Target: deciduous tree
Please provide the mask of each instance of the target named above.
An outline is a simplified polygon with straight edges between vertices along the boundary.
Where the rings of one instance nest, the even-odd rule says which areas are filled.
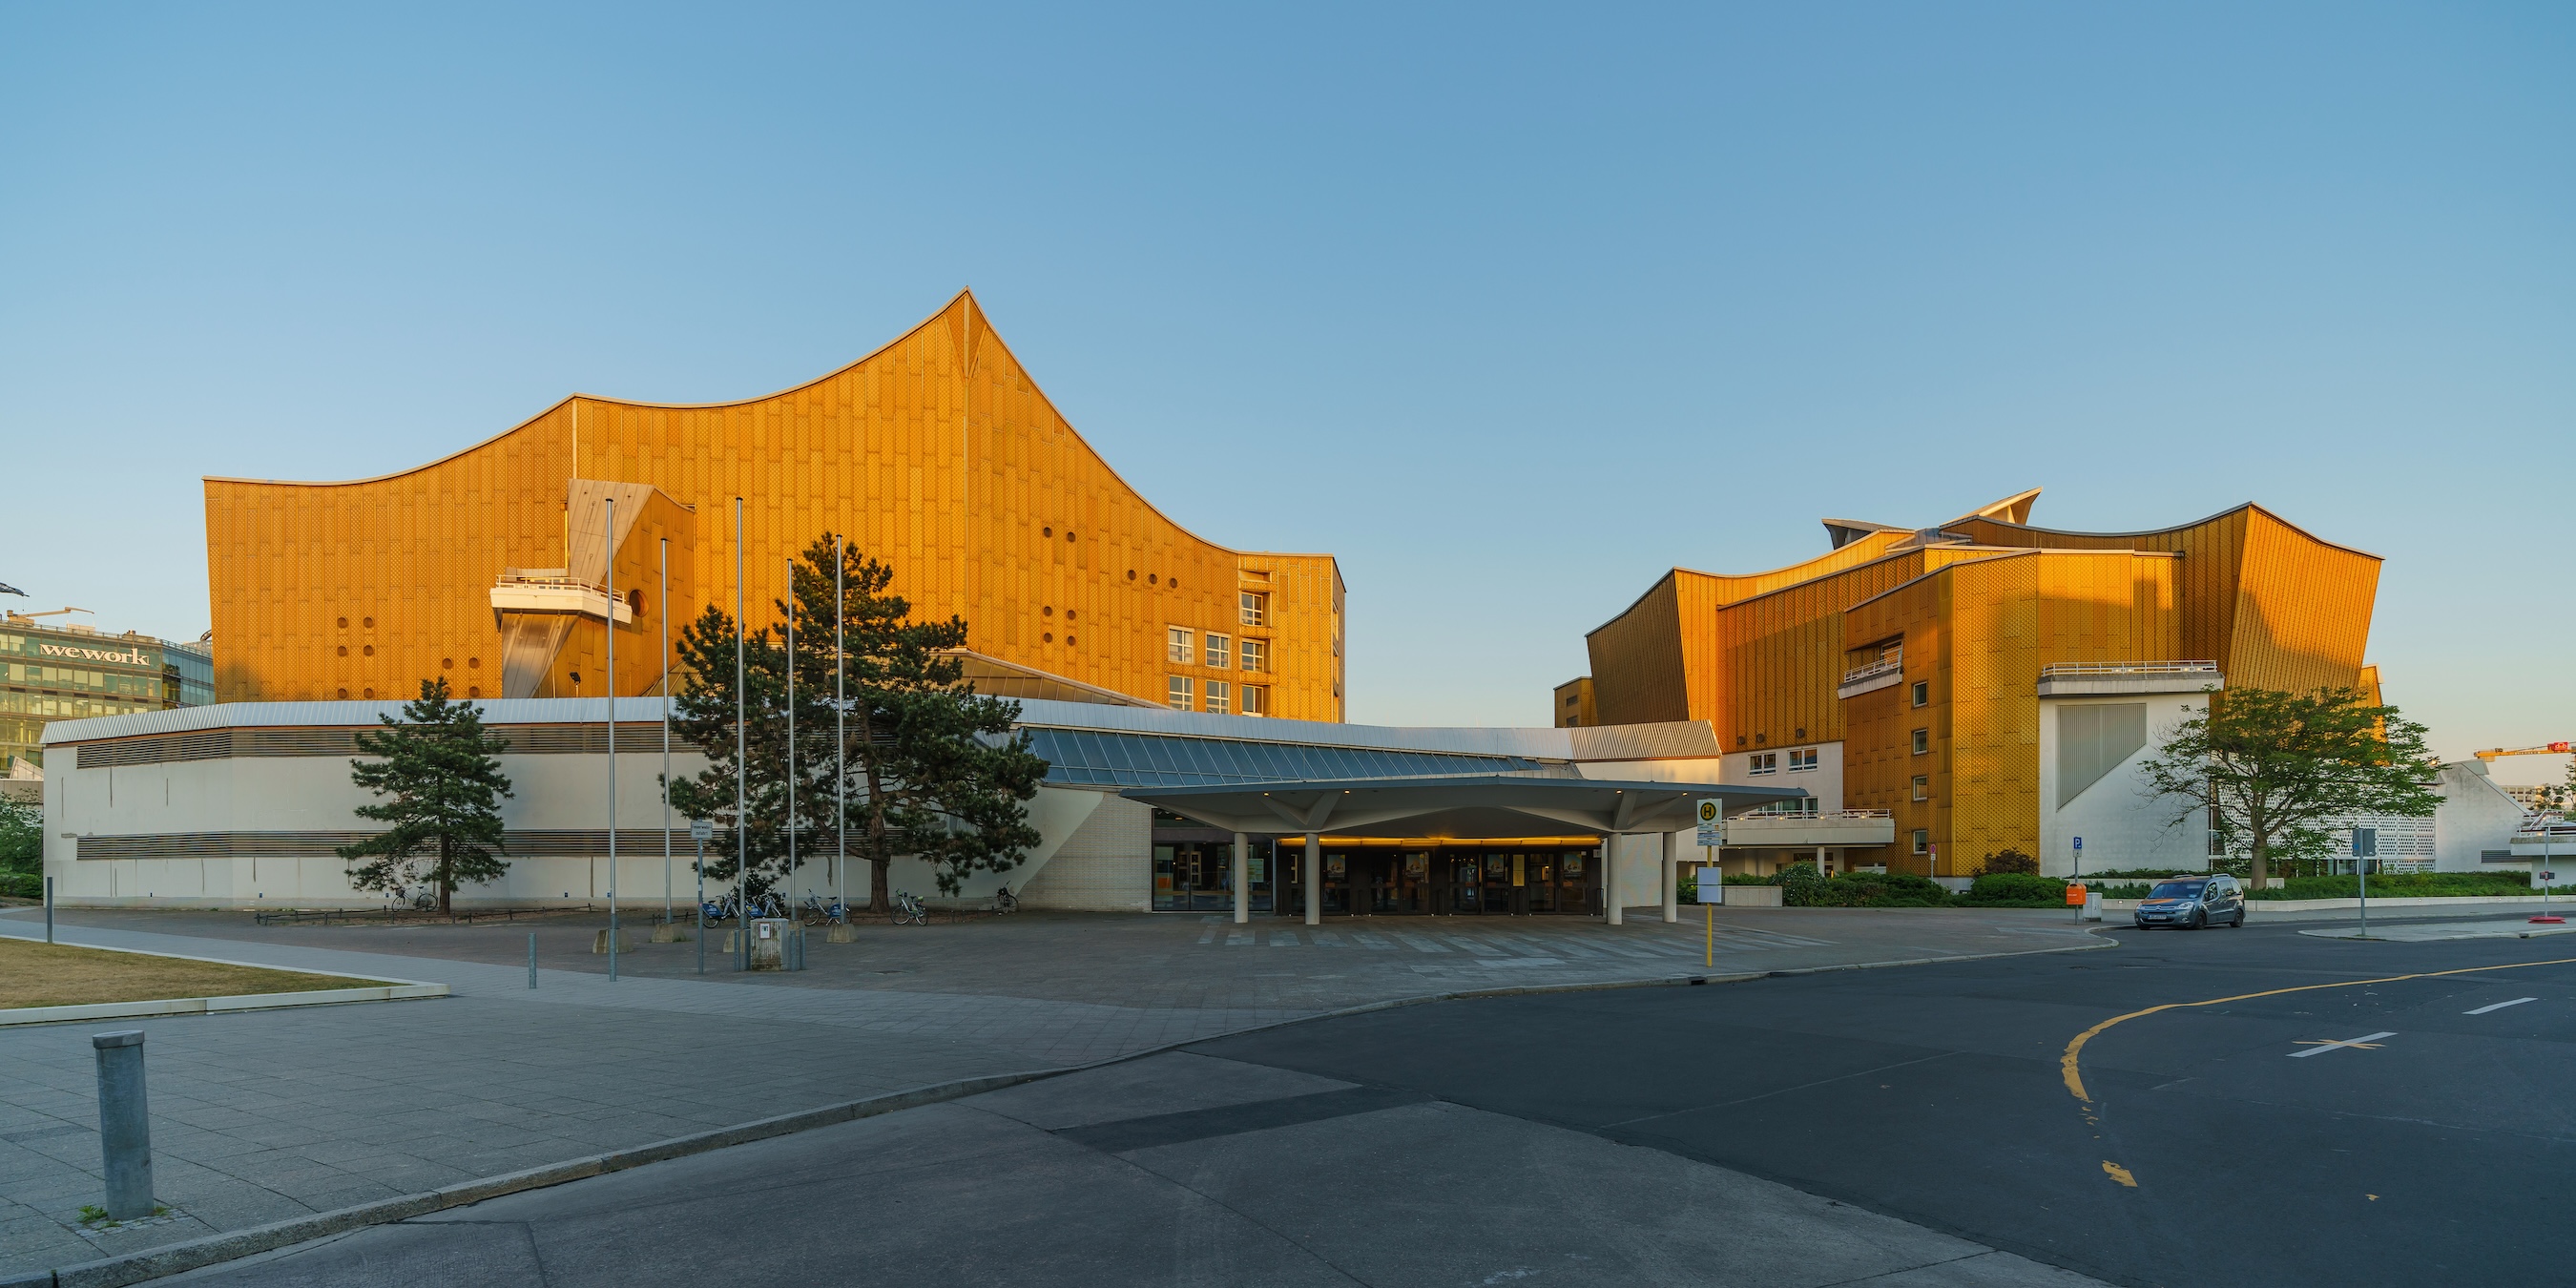
[[[2353,688],[2331,688],[2300,694],[2255,688],[2210,691],[2208,712],[2176,727],[2141,766],[2142,790],[2159,801],[2176,802],[2175,826],[2203,819],[2231,849],[2242,847],[2250,856],[2249,883],[2257,889],[2265,887],[2272,858],[2317,858],[2333,850],[2332,825],[2359,814],[2429,817],[2441,803],[2422,727]]]

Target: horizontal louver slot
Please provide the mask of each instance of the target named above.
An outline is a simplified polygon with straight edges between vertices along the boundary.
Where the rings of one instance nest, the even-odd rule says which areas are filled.
[[[360,831],[307,831],[299,832],[230,832],[79,837],[74,843],[76,861],[262,858],[337,858],[337,847],[358,843],[376,834]],[[608,833],[603,829],[508,830],[503,834],[508,858],[580,857],[606,856]],[[664,835],[653,829],[619,830],[618,837],[620,857],[660,855]],[[695,854],[688,832],[674,829],[669,835],[672,853],[679,855]],[[421,857],[435,857],[432,849]]]
[[[360,755],[356,739],[361,730],[320,728],[239,728],[76,744],[76,767],[87,769],[240,757],[352,757]],[[487,727],[507,743],[506,755],[604,754],[608,745],[605,729],[598,725],[518,725]],[[659,753],[663,743],[660,723],[626,722],[618,726],[617,747],[622,754]],[[690,750],[683,740],[673,738],[673,751]]]

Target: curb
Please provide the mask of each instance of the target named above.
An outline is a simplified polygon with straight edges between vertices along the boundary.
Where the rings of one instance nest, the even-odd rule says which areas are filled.
[[[955,1080],[796,1112],[441,1188],[54,1269],[0,1278],[0,1288],[118,1288],[271,1251],[323,1237],[660,1162],[1146,1058],[1201,1043],[1291,1026],[1438,1002],[1658,987],[1685,987],[1838,972],[2084,951],[2118,946],[2116,940],[2097,936],[2092,942],[2048,948],[1751,972],[1471,989],[1384,1000],[1172,1042],[1084,1064]]]
[[[121,1018],[177,1016],[451,996],[451,986],[444,984],[389,984],[384,986],[260,994],[252,994],[39,1007],[0,1011],[0,1028],[24,1025],[76,1022]],[[0,1288],[7,1288],[8,1281],[0,1280]]]

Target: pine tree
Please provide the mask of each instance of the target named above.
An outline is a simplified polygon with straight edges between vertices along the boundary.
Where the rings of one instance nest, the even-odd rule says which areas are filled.
[[[2423,726],[2347,687],[2298,694],[2255,688],[2212,690],[2209,711],[2176,727],[2140,770],[2146,793],[2183,804],[2173,818],[2176,825],[2205,818],[2222,843],[2250,853],[2249,884],[2259,890],[2267,884],[2271,860],[2322,857],[2334,848],[2330,831],[2337,821],[2368,813],[2430,817],[2441,802]]]
[[[437,891],[441,913],[452,911],[452,894],[461,884],[494,881],[506,872],[504,834],[496,800],[513,792],[494,755],[506,749],[507,741],[484,730],[477,704],[451,702],[448,683],[443,679],[422,682],[420,698],[406,704],[401,718],[381,717],[385,729],[358,734],[360,752],[376,759],[351,761],[353,783],[392,800],[357,807],[358,816],[393,824],[387,832],[339,850],[356,888],[394,891],[422,879],[416,864],[428,857],[427,881]]]
[[[889,868],[896,857],[911,856],[933,864],[940,890],[953,894],[976,871],[1008,871],[1040,838],[1025,816],[1047,766],[1012,729],[1018,704],[975,694],[955,653],[968,636],[964,620],[914,621],[908,599],[889,593],[895,570],[854,549],[841,553],[840,652],[835,649],[835,537],[828,533],[814,540],[795,569],[793,585],[797,806],[800,861],[823,861],[842,841],[833,829],[834,806],[845,794],[850,812],[837,821],[852,855],[871,865],[870,908],[890,907]],[[716,822],[725,843],[720,853],[711,845],[706,874],[719,880],[735,876],[737,846],[751,859],[747,885],[755,895],[787,875],[787,653],[784,629],[762,628],[743,639],[744,755],[750,766],[743,835],[735,838],[735,643],[731,616],[711,607],[685,631],[679,649],[687,677],[675,703],[674,731],[708,756],[709,769],[668,789],[676,810]],[[835,726],[836,678],[848,701],[845,724]],[[792,611],[789,601],[773,601],[782,620]],[[846,743],[835,746],[836,728],[846,728]]]

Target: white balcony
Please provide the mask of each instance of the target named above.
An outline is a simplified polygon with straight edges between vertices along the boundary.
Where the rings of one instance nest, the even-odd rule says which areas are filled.
[[[2099,663],[2058,663],[2042,667],[2036,691],[2040,697],[2195,692],[2208,688],[2224,688],[2224,677],[2216,661],[2188,660]]]
[[[612,597],[606,589],[574,579],[561,569],[508,569],[497,580],[488,597],[498,625],[504,614],[576,615],[605,620],[613,613],[615,622],[628,625],[634,618],[628,603]]]
[[[1817,847],[1856,848],[1891,844],[1894,839],[1893,817],[1887,810],[1845,810],[1815,813],[1750,813],[1725,819],[1723,843],[1730,847],[1777,848],[1804,848]]]
[[[1901,650],[1891,652],[1872,664],[1846,671],[1837,687],[1837,698],[1847,699],[1860,694],[1893,686],[1901,682],[1903,673],[1903,662]]]

